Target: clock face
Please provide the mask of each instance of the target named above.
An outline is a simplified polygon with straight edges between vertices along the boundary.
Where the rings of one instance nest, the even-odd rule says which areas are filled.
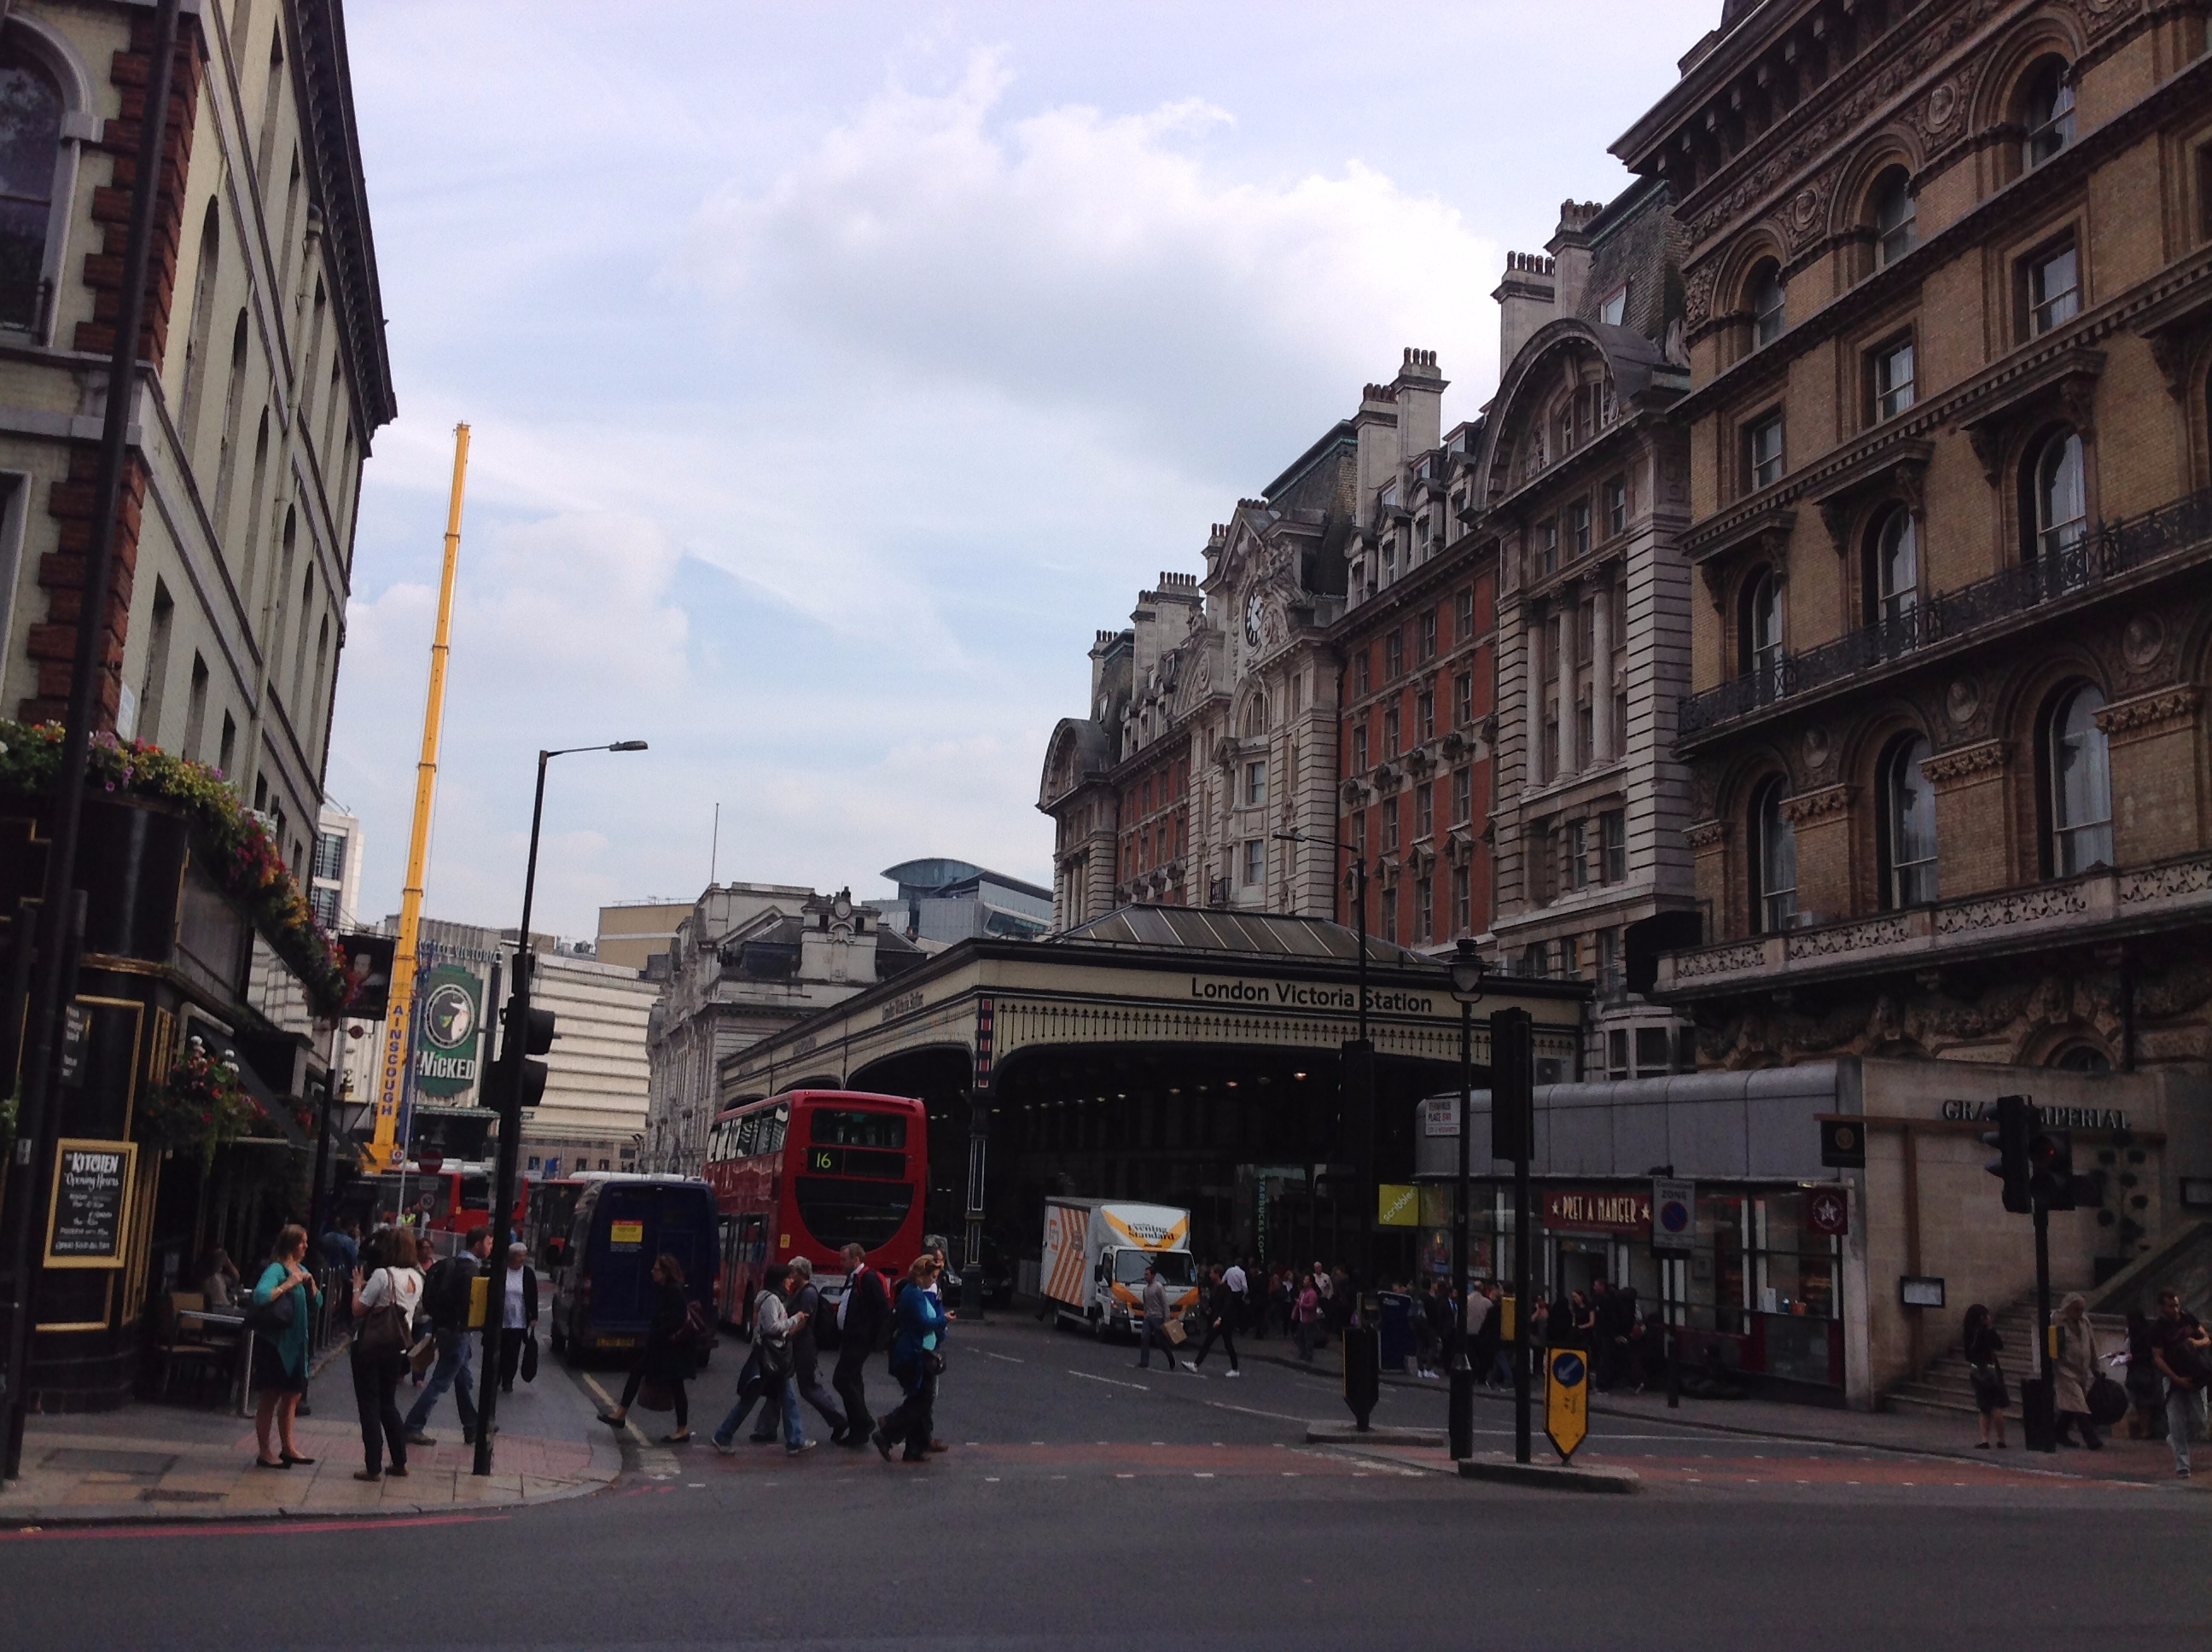
[[[1262,597],[1255,592],[1248,599],[1244,619],[1244,630],[1248,643],[1256,647],[1261,640],[1264,605]]]

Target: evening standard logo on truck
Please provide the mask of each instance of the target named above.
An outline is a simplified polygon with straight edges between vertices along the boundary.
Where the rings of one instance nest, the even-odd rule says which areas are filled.
[[[1047,1200],[1040,1277],[1043,1293],[1058,1318],[1082,1325],[1099,1333],[1129,1331],[1141,1316],[1146,1270],[1153,1269],[1165,1291],[1170,1315],[1180,1315],[1199,1303],[1195,1264],[1188,1248],[1190,1213],[1179,1207],[1132,1202],[1050,1196]]]

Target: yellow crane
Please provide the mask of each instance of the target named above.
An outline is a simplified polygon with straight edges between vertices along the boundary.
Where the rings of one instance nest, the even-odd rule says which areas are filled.
[[[373,1138],[366,1151],[364,1169],[371,1172],[403,1168],[407,1145],[398,1138],[398,1123],[411,1042],[420,913],[423,895],[447,663],[470,428],[463,422],[456,426],[454,459],[439,603],[433,641],[421,756],[419,760],[410,842],[377,1084]]]

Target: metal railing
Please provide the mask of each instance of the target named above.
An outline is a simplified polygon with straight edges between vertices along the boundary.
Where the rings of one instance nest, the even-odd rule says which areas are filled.
[[[2207,489],[2132,519],[2102,525],[2058,551],[2011,568],[1832,641],[1681,701],[1679,733],[1688,738],[1790,697],[1847,678],[1936,643],[1958,637],[2082,591],[2173,550],[2212,538],[2212,489]]]

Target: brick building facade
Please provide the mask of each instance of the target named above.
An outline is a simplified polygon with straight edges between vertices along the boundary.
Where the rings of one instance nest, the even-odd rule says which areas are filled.
[[[1708,943],[1663,963],[1659,990],[1697,1021],[1707,1063],[1756,1066],[1840,1053],[1957,1058],[2101,1071],[2212,1057],[2204,940],[2212,916],[2212,798],[2203,696],[2212,659],[2212,497],[2206,373],[2212,358],[2212,85],[2203,6],[2120,0],[2043,3],[1736,3],[1686,60],[1681,82],[1615,147],[1632,169],[1671,188],[1686,236],[1685,323],[1692,386],[1674,410],[1691,434],[1693,687],[1678,740],[1692,785],[1692,849]]]

